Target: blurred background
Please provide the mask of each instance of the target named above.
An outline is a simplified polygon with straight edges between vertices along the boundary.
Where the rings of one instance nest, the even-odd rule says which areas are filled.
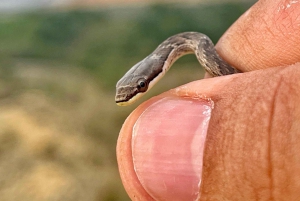
[[[162,81],[144,98],[132,106],[119,108],[114,102],[115,85],[119,78],[132,66],[153,51],[156,46],[169,36],[183,31],[196,31],[205,33],[216,43],[218,39],[235,20],[253,4],[255,0],[238,0],[234,1],[216,0],[184,0],[172,1],[130,0],[0,0],[0,201],[104,201],[129,200],[118,174],[115,149],[119,130],[126,117],[141,102],[152,96],[177,86],[202,77],[203,73],[194,55],[190,55],[180,59]]]

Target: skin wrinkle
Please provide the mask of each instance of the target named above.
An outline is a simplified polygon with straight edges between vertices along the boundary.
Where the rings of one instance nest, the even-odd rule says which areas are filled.
[[[291,186],[296,183],[292,180],[296,177],[290,177],[288,173],[295,170],[292,164],[293,159],[285,160],[286,156],[288,159],[290,155],[294,156],[293,147],[293,142],[298,138],[292,133],[296,131],[292,129],[292,117],[296,114],[298,114],[294,112],[298,105],[294,103],[294,104],[285,103],[287,99],[291,98],[291,95],[295,96],[297,94],[299,95],[297,87],[299,87],[299,84],[290,84],[298,81],[294,79],[285,80],[283,79],[279,87],[279,93],[282,92],[275,104],[284,105],[284,108],[279,108],[275,111],[275,116],[279,116],[277,114],[282,113],[286,116],[285,119],[284,127],[278,128],[275,124],[272,132],[274,133],[272,140],[273,146],[279,148],[280,152],[276,151],[272,154],[275,162],[273,167],[275,168],[273,172],[275,176],[281,173],[281,178],[274,177],[274,187],[277,198],[281,196],[286,196],[290,194],[296,186],[292,187]],[[284,200],[295,200],[295,198],[286,199]],[[292,146],[286,146],[290,144]],[[284,102],[284,104],[281,103]],[[297,164],[297,162],[294,163]]]
[[[299,12],[299,4],[298,6],[298,7],[292,3],[290,7],[287,7],[287,5],[290,5],[290,0],[283,2],[279,2],[277,8],[279,8],[280,9],[274,11],[272,16],[274,20],[273,20],[275,27],[282,35],[280,36],[276,36],[279,37],[283,39],[286,38],[289,40],[292,40],[296,42],[300,39],[299,38],[295,37],[290,33],[296,33],[295,29],[296,30],[299,30],[300,23]]]
[[[248,186],[250,192],[259,192],[257,189],[256,185],[251,181],[251,178],[249,178],[248,173],[246,170],[244,173],[243,171],[241,177],[235,179],[240,181],[236,183],[237,185],[233,188],[236,188],[240,195],[243,195],[243,189],[240,189],[239,185],[237,184],[242,183],[243,183]],[[243,130],[240,125],[237,125],[238,129],[234,129],[238,131],[238,132],[242,132],[246,134],[247,137],[245,138],[250,138],[252,137],[247,134],[249,133],[253,133],[253,128],[251,127],[243,126],[245,125],[241,124],[244,128]],[[253,169],[254,172],[254,170],[249,164],[244,161],[243,160],[243,155],[239,157],[239,161],[235,161],[242,166],[241,167],[240,169],[245,169],[243,170],[250,169],[248,170]],[[241,146],[241,153],[247,153],[248,147],[248,143],[247,141],[243,141],[243,144],[239,145]],[[260,115],[259,114],[253,113],[249,113],[249,117],[248,115],[247,119],[244,119],[241,121],[246,122],[248,118],[249,119],[258,118],[256,117]],[[244,103],[247,104],[247,98],[244,96],[242,96],[242,102],[246,102]],[[258,108],[257,111],[259,111],[259,105],[254,105],[253,110],[256,111],[255,107],[256,108]],[[235,114],[236,114],[240,112],[240,108],[237,108],[235,112]],[[258,193],[254,193],[254,197],[259,197]],[[232,158],[236,158],[237,157],[233,155]],[[229,164],[233,166],[236,164],[232,163],[234,164]],[[260,102],[259,99],[258,102]],[[237,153],[235,152],[234,152],[235,154]],[[255,161],[252,162],[255,163]]]
[[[266,30],[269,34],[270,32],[270,34],[273,38],[272,39],[277,37],[275,35],[268,25],[267,21],[263,18],[262,17],[262,22],[266,25],[265,28],[266,26]]]
[[[277,84],[274,88],[274,93],[272,97],[269,105],[270,105],[269,109],[270,113],[270,117],[268,125],[268,136],[269,134],[268,141],[268,154],[269,170],[268,172],[270,180],[270,200],[274,200],[275,198],[273,191],[274,193],[274,179],[273,166],[275,165],[272,158],[272,149],[273,151],[272,144],[272,133],[274,132],[272,128],[274,128],[274,124],[276,124],[274,117],[276,109],[280,103],[278,105],[278,95],[280,92],[281,87],[283,82],[283,77],[281,74],[285,69],[284,67],[282,70],[278,71],[277,75],[278,77]],[[262,191],[266,189],[262,188],[256,188],[256,192],[260,192],[259,189],[263,190]],[[256,195],[259,196],[256,198],[260,199],[260,196]]]
[[[273,167],[274,163],[272,157],[272,129],[274,125],[274,115],[276,107],[276,103],[278,95],[278,92],[282,82],[282,76],[278,73],[279,77],[280,75],[279,80],[274,92],[274,94],[272,97],[271,105],[270,110],[270,116],[268,132],[269,137],[268,138],[269,142],[267,143],[269,144],[268,149],[268,156],[269,166],[270,188],[270,199],[273,200],[274,200],[274,192],[273,194],[274,188],[274,178]]]
[[[285,29],[281,31],[284,33],[287,33],[287,35],[290,35],[288,30],[295,29],[299,28],[300,22],[298,19],[299,17],[297,9],[297,5],[293,5],[295,4],[299,4],[299,2],[293,3],[292,4],[290,0],[288,0],[284,2],[285,3],[279,2],[278,8],[279,8],[277,12],[279,13],[279,15],[275,14],[274,17],[278,17],[279,20],[275,20],[277,26],[276,27],[280,29],[281,29],[281,26]],[[286,34],[283,35],[286,36]]]
[[[285,16],[287,17],[283,18],[283,21],[287,22],[285,23],[279,24],[281,25],[276,27],[280,29],[278,30],[282,33],[283,37],[287,37],[291,35],[290,34],[288,30],[291,30],[289,29],[293,28],[293,24],[292,23],[288,23],[288,20],[291,20],[291,17],[289,16]]]
[[[251,42],[251,37],[247,34],[244,35],[244,36],[246,44],[245,47],[247,47],[248,51],[250,49],[254,51],[258,48],[256,46],[255,48]]]
[[[276,115],[276,108],[280,107],[281,103],[281,100],[279,100],[279,95],[282,89],[286,91],[286,87],[283,87],[284,79],[281,73],[286,70],[285,68],[280,71],[278,71],[277,76],[278,76],[276,88],[275,86],[274,90],[274,94],[272,97],[270,111],[271,114],[269,122],[269,132],[268,130],[269,135],[268,140],[269,138],[269,148],[268,152],[269,158],[268,156],[269,166],[270,188],[270,199],[273,200],[275,199],[274,193],[274,176],[273,167],[277,167],[277,169],[280,169],[272,157],[273,150],[272,143],[274,139],[272,139],[272,133],[276,132],[275,129],[276,120],[274,120],[274,116]],[[286,86],[290,86],[288,83]],[[291,126],[290,125],[288,130],[289,130]],[[286,132],[289,133],[288,131]]]

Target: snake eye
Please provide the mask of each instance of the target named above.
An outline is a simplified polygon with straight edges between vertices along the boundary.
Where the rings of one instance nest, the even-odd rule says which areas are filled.
[[[147,91],[148,87],[148,83],[147,82],[144,78],[140,78],[142,79],[139,79],[137,83],[138,83],[138,87],[137,85],[139,92],[143,92]]]

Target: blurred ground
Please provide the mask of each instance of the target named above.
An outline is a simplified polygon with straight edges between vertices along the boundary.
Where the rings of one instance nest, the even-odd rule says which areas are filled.
[[[118,114],[111,96],[103,92],[90,76],[81,70],[65,67],[49,68],[43,65],[34,63],[26,64],[22,62],[16,67],[9,81],[1,81],[0,124],[0,180],[1,184],[0,189],[1,200],[75,200],[125,200],[126,196],[117,173],[114,148],[116,143],[116,138],[119,127],[114,122]]]
[[[123,188],[118,174],[115,149],[119,130],[126,117],[141,102],[149,97],[184,83],[201,78],[203,72],[194,56],[187,56],[180,60],[157,86],[138,103],[128,107],[117,107],[114,102],[115,83],[130,67],[150,53],[162,41],[173,34],[185,31],[196,31],[207,33],[215,43],[222,34],[254,1],[244,3],[200,4],[184,7],[180,4],[155,4],[143,7],[124,7],[101,9],[53,10],[49,9],[18,13],[0,13],[0,201],[7,201],[108,201],[129,200]]]

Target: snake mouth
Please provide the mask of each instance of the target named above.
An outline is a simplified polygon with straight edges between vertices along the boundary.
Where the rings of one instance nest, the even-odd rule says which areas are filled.
[[[127,101],[128,103],[128,98],[127,100],[125,96],[116,96],[115,101],[117,105],[121,106],[126,105]]]
[[[145,94],[146,93],[138,93],[137,91],[137,93],[129,95],[127,94],[117,94],[115,100],[116,104],[119,106],[125,106],[130,105],[138,100],[141,96]]]
[[[134,95],[123,93],[121,94],[117,94],[115,98],[115,101],[117,105],[121,106],[125,106],[130,104],[132,103],[131,99],[132,101]]]
[[[116,101],[116,104],[119,106],[127,106],[128,104],[128,102],[121,102],[123,101],[119,102]]]
[[[132,104],[134,102],[136,101],[134,99],[132,102],[132,99],[127,100],[123,99],[119,100],[116,99],[115,101],[118,106],[126,106]]]

